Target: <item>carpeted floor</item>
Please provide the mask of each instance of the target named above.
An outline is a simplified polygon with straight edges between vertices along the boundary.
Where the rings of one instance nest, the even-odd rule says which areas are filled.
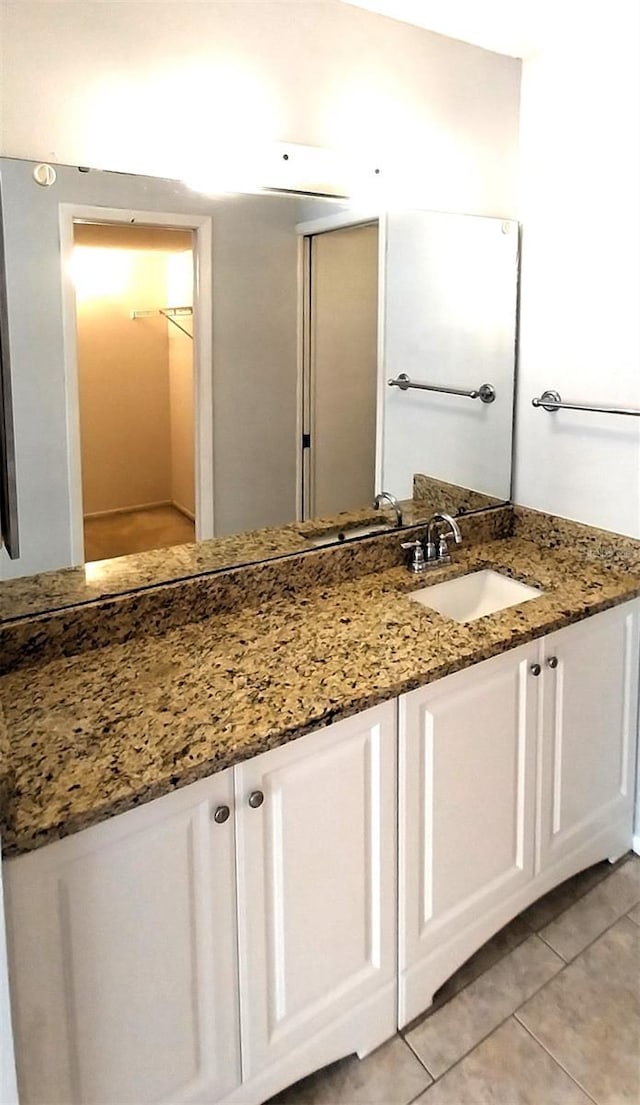
[[[173,506],[160,506],[146,509],[129,511],[84,520],[85,562],[106,559],[195,541],[195,526],[193,522]]]

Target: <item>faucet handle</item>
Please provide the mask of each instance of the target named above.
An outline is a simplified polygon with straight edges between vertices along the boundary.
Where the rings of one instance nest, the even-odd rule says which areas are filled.
[[[451,555],[448,547],[446,535],[441,533],[438,538],[438,542],[436,558],[440,564],[444,564],[451,563],[452,561]]]
[[[409,570],[415,573],[420,573],[425,570],[426,564],[422,542],[419,540],[413,540],[415,541],[401,542],[401,548],[414,551],[409,563]]]

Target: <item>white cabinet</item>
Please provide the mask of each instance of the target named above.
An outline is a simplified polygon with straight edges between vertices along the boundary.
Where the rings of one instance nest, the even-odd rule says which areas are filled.
[[[538,645],[533,643],[487,661],[402,697],[400,708],[399,1022],[402,1027],[430,1004],[435,989],[509,917],[509,900],[532,880],[534,865],[535,778],[535,738],[539,680],[529,670],[537,659]]]
[[[233,818],[220,825],[212,819],[217,806],[233,806],[232,772],[228,771],[5,864],[10,970],[20,1105],[117,1105],[220,1100],[240,1082],[240,1067],[237,988]]]
[[[260,1100],[275,1087],[261,1072],[290,1067],[288,1082],[348,1052],[367,1053],[394,1033],[396,1024],[396,711],[393,701],[246,762],[236,769],[236,807],[238,811],[238,890],[243,1076],[251,1092],[242,1092],[242,1100]]]
[[[151,1103],[259,1101],[308,1072],[354,1050],[365,1054],[395,1030],[396,728],[394,701],[341,722],[56,843],[5,863],[11,979],[21,1105],[147,1105]]]
[[[10,978],[21,1105],[125,1105],[256,1104],[307,1073],[351,1051],[364,1055],[430,1005],[435,990],[473,951],[530,902],[583,866],[622,852],[630,845],[637,704],[639,603],[613,609],[403,696],[399,706],[399,840],[396,834],[396,704],[392,701],[311,734],[120,816],[5,864]]]
[[[542,716],[538,797],[539,815],[536,868],[540,872],[558,868],[556,882],[566,877],[564,864],[576,853],[599,846],[602,854],[615,858],[629,848],[632,823],[638,683],[638,602],[622,605],[549,635],[543,643]],[[588,854],[585,862],[594,862]]]
[[[18,1105],[17,1088],[9,994],[8,966],[7,962],[5,932],[2,920],[4,914],[2,876],[0,870],[0,1102],[4,1105]]]
[[[400,702],[399,1025],[404,1025],[429,1005],[436,989],[496,930],[550,888],[597,860],[619,856],[631,845],[638,689],[638,603],[632,601],[406,695]]]

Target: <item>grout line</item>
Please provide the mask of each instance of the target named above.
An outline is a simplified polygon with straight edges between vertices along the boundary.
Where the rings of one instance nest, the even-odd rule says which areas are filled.
[[[629,913],[622,913],[603,928],[600,932],[569,959],[565,959],[560,952],[545,940],[543,942],[562,959],[564,963],[568,966],[576,962],[579,957],[590,948],[603,936],[613,928],[616,924],[625,919],[629,920],[633,924],[637,923],[627,915]],[[640,902],[636,902],[630,909],[635,909]]]
[[[425,1013],[414,1019],[421,1024],[435,1014],[442,1008],[447,1005],[452,1001],[460,994],[467,990],[470,986],[494,967],[532,936],[536,936],[540,938],[543,943],[566,964],[573,960],[568,960],[541,935],[542,930],[558,920],[579,901],[584,898],[620,869],[633,859],[633,853],[629,852],[623,857],[617,861],[615,865],[611,865],[610,870],[604,872],[602,876],[598,881],[578,895],[571,903],[567,905],[548,921],[538,930],[530,926],[527,921],[522,920],[528,930],[517,943],[511,947],[507,948],[497,957],[495,961],[453,993],[450,997],[430,1011],[426,1009]],[[519,918],[523,918],[524,910],[518,914],[492,937],[488,940],[492,939],[506,928],[513,924]],[[404,1027],[397,1030],[399,1035],[408,1043],[406,1036],[407,1031],[413,1031],[413,1028]],[[637,907],[638,902],[631,906],[631,910]],[[460,970],[466,964],[461,964]],[[530,905],[527,909],[533,908]],[[477,951],[481,951],[480,947]]]
[[[517,1012],[514,1015],[517,1022],[528,1034],[534,1041],[570,1079],[595,1105],[600,1105],[597,1101],[581,1082],[577,1080],[555,1054],[548,1049],[544,1044],[526,1024],[518,1017]]]
[[[561,958],[560,960],[561,965],[556,973],[546,980],[522,1002],[517,1006],[515,1010],[510,1011],[504,1018],[491,1028],[485,1035],[481,1037],[462,1055],[444,1071],[439,1076],[433,1076],[433,1084],[437,1083],[447,1074],[457,1066],[475,1050],[479,1046],[508,1021],[520,1009],[530,1000],[538,994],[549,982],[558,977],[567,966]],[[428,1072],[430,1074],[432,1073],[417,1053],[407,1039],[405,1041]],[[535,938],[535,934],[531,933],[531,937]]]
[[[541,926],[541,929],[557,921],[560,917],[604,882],[633,859],[633,853],[629,851],[613,864],[610,864],[609,869],[603,872],[601,877],[589,887],[580,891],[569,905],[563,907],[556,915],[552,917]],[[524,913],[538,903],[534,902],[522,912]],[[539,934],[540,929],[532,928],[531,931]],[[542,898],[536,901],[541,901],[547,895],[543,895]],[[574,878],[583,873],[579,871]],[[549,893],[558,888],[554,887]],[[563,886],[562,882],[559,886]]]
[[[434,1084],[433,1081],[426,1086],[417,1094],[406,1103],[406,1105],[415,1105],[419,1100],[431,1087]]]
[[[419,1014],[411,1023],[413,1027],[405,1026],[397,1031],[407,1043],[406,1034],[414,1030],[448,1005],[477,981],[500,963],[508,956],[533,936],[539,935],[533,930],[529,930],[523,934],[522,938],[499,954],[495,960],[448,997],[445,1001],[431,1009],[427,1009],[423,1014]],[[520,916],[519,914],[495,933],[494,937],[514,922]],[[466,960],[457,970],[461,970],[470,960]],[[443,985],[453,977],[449,976]],[[485,945],[477,949],[478,953]],[[490,937],[488,943],[493,937]]]
[[[536,934],[543,944],[563,961],[566,966],[570,961],[560,952],[539,932]]]
[[[439,1076],[434,1076],[406,1036],[407,1029],[400,1029],[397,1033],[404,1041],[433,1081],[406,1105],[412,1105],[424,1093],[454,1069],[486,1040],[497,1031],[512,1017],[526,1030],[539,1045],[595,1105],[599,1105],[592,1096],[564,1067],[524,1025],[518,1014],[528,1002],[541,993],[544,988],[556,979],[590,947],[624,917],[635,923],[627,914],[622,914],[603,930],[570,960],[566,959],[534,929],[513,947],[508,949],[488,967],[449,998],[438,1008],[443,1008],[455,1000],[461,994],[500,963],[505,958],[532,937],[537,938],[557,957],[561,964],[557,972],[548,979],[513,1010],[444,1071]],[[627,863],[632,858],[629,854],[623,863],[619,862],[611,871],[605,872],[602,879],[577,897],[551,920],[545,924],[543,928],[555,921]],[[630,908],[636,908],[637,903]],[[435,1009],[434,1014],[440,1010]]]
[[[428,1067],[426,1063],[420,1056],[410,1042],[410,1041],[403,1037],[405,1043],[415,1057],[420,1063],[434,1083],[437,1079],[436,1078]]]

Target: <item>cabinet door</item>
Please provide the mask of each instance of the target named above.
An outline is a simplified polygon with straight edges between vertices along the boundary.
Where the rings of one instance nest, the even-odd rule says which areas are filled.
[[[9,997],[8,966],[7,962],[4,919],[2,876],[0,872],[0,1102],[4,1105],[18,1105],[17,1087],[14,1056],[13,1037]]]
[[[377,1044],[395,1031],[395,849],[395,703],[386,703],[251,760],[236,769],[236,803],[238,811],[238,890],[243,1076],[247,1081],[309,1042],[342,1018],[351,1019],[342,1054]],[[386,994],[383,1016],[377,1015],[376,1040],[367,1040],[368,1025],[352,1020],[358,1006],[382,992]]]
[[[627,603],[552,634],[546,638],[543,687],[543,731],[539,794],[538,870],[542,870],[561,861],[601,835],[610,838],[605,842],[611,857],[631,847],[635,743],[637,718],[638,602]]]
[[[235,913],[233,816],[220,825],[211,818],[219,804],[233,808],[232,772],[226,772],[5,864],[10,965],[20,1099],[22,1105],[143,1105],[147,1103],[212,1101],[232,1090],[240,1080]]]
[[[404,696],[400,701],[399,1018],[401,1027],[431,1004],[434,992],[458,966],[517,910],[508,903],[532,876],[534,844],[536,715],[539,680],[529,668],[539,657],[535,643],[481,663]]]

